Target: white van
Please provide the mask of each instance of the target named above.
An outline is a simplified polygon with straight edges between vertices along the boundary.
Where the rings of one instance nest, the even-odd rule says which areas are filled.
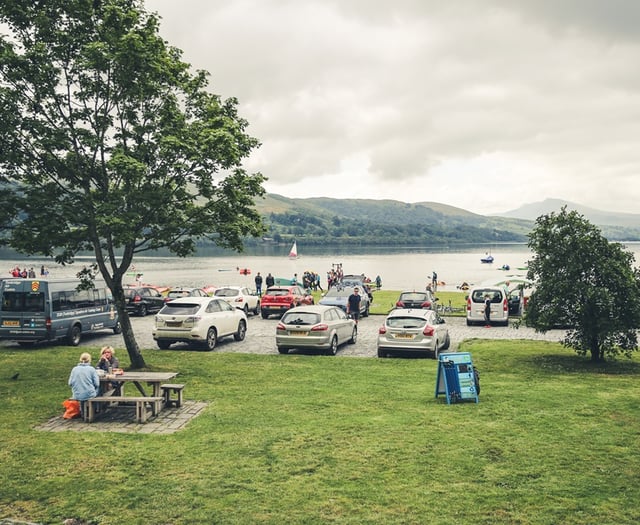
[[[509,312],[508,291],[506,287],[498,286],[479,286],[471,289],[467,297],[466,316],[467,325],[470,326],[477,323],[484,324],[485,320],[484,315],[485,297],[488,296],[491,301],[491,312],[490,319],[492,324],[500,324],[506,326],[508,323]]]

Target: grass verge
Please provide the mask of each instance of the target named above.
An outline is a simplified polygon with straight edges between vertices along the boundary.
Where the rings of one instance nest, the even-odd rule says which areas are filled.
[[[557,345],[538,341],[465,341],[460,350],[471,352],[482,377],[481,403],[447,405],[443,398],[434,398],[437,363],[430,359],[372,359],[207,353],[186,350],[169,352],[144,351],[154,370],[179,370],[187,398],[210,403],[207,409],[180,432],[168,435],[36,431],[34,427],[63,411],[61,403],[70,393],[65,381],[78,355],[78,348],[4,349],[1,354],[0,405],[0,516],[57,524],[72,516],[100,524],[145,523],[193,524],[198,523],[338,523],[623,524],[640,522],[640,472],[638,400],[639,359],[612,363],[598,368]],[[8,377],[19,371],[17,381]]]

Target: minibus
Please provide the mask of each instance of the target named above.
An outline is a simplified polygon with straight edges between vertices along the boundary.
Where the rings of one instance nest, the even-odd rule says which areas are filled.
[[[78,290],[80,279],[57,279],[5,278],[0,283],[0,340],[9,340],[25,346],[40,342],[51,342],[62,340],[73,346],[77,346],[80,342],[82,334],[108,329],[117,334],[121,333],[121,328],[110,290],[103,281],[96,281],[92,290]]]

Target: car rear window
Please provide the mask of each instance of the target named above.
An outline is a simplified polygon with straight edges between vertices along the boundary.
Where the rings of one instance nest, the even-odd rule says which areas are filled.
[[[180,290],[182,291],[169,291],[167,295],[167,297],[174,298],[184,297],[189,295],[189,291]]]
[[[271,288],[273,289],[268,289],[267,294],[271,296],[286,296],[291,294],[291,292],[287,289],[275,289]]]
[[[428,295],[424,293],[412,292],[410,293],[402,293],[400,297],[400,300],[405,301],[423,301],[428,299]]]
[[[472,298],[473,303],[483,303],[485,300],[485,294],[488,295],[492,303],[498,303],[502,302],[503,297],[502,293],[498,290],[492,289],[478,289],[473,291]]]
[[[197,313],[200,307],[200,304],[186,303],[178,303],[172,302],[167,304],[160,310],[159,314],[170,315],[193,315]]]
[[[230,289],[226,288],[227,289],[219,289],[215,291],[214,295],[220,297],[234,297],[238,295],[239,291],[234,289]]]
[[[314,325],[320,323],[320,317],[318,314],[309,312],[294,312],[290,313],[285,313],[281,320],[282,324],[309,325]]]
[[[412,317],[392,317],[388,318],[386,323],[388,327],[395,328],[421,328],[426,324],[426,320],[424,318]]]

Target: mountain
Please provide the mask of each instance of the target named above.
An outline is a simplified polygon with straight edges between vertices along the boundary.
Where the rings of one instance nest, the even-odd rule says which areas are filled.
[[[495,215],[501,217],[516,218],[534,221],[538,216],[555,212],[559,212],[562,207],[566,206],[568,210],[574,210],[582,215],[592,223],[599,226],[612,226],[626,228],[640,228],[640,214],[621,213],[605,211],[592,208],[568,201],[557,199],[548,199],[538,202],[526,204],[516,209],[500,214]]]
[[[323,197],[309,198],[290,198],[275,194],[267,194],[264,199],[259,199],[256,203],[257,211],[262,215],[269,230],[265,237],[278,242],[287,242],[293,239],[304,237],[307,244],[335,243],[349,245],[361,244],[372,245],[378,244],[413,245],[448,245],[474,243],[526,242],[535,220],[540,215],[559,210],[564,205],[581,213],[591,222],[600,227],[604,236],[612,240],[635,241],[640,240],[640,215],[606,212],[555,199],[548,199],[539,203],[533,203],[504,214],[485,216],[444,204],[431,202],[408,203],[392,200],[358,199],[343,199]]]

